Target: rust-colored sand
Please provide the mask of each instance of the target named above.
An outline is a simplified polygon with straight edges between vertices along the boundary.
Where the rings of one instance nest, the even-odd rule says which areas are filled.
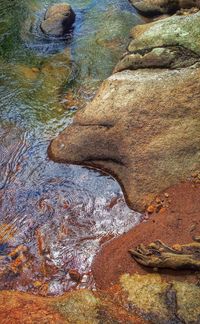
[[[169,245],[178,244],[182,244],[191,242],[193,236],[200,235],[200,186],[191,182],[179,184],[170,188],[159,196],[159,199],[163,201],[167,208],[163,209],[163,208],[157,213],[153,214],[147,222],[139,225],[125,234],[105,244],[95,259],[92,268],[94,277],[98,288],[105,289],[118,282],[120,276],[124,273],[136,273],[144,274],[152,272],[153,270],[139,265],[136,263],[128,252],[129,249],[136,246],[141,243],[148,244],[158,239]],[[165,278],[184,280],[186,279],[192,282],[196,281],[198,279],[194,271],[187,271],[159,270]]]

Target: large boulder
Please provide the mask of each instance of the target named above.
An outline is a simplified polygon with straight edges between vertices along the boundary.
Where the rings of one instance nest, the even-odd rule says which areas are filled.
[[[155,15],[172,13],[180,9],[196,7],[200,7],[200,1],[198,0],[130,0],[134,7],[140,12],[144,15],[149,16]]]
[[[66,3],[61,3],[63,4],[56,4],[50,7],[45,14],[44,20],[42,21],[41,26],[41,30],[46,34],[50,36],[54,36],[57,37],[62,36],[67,32],[68,32],[75,20],[75,14],[70,5]]]
[[[49,152],[52,159],[56,161],[87,165],[105,170],[116,177],[121,184],[128,202],[133,209],[143,211],[148,203],[154,198],[157,193],[174,184],[189,177],[191,173],[200,167],[200,116],[199,103],[200,91],[199,38],[199,32],[200,12],[186,17],[178,16],[169,18],[152,26],[137,39],[129,47],[135,49],[135,53],[144,53],[149,51],[149,45],[152,44],[152,48],[165,48],[170,46],[174,49],[185,49],[191,53],[190,59],[195,59],[184,67],[176,69],[168,68],[167,64],[163,69],[155,69],[153,64],[147,69],[138,69],[134,71],[127,70],[114,74],[103,83],[93,102],[75,115],[74,123],[58,136],[50,145]],[[178,34],[174,36],[174,31],[169,29],[170,19],[174,29]],[[168,30],[169,37],[165,36]],[[155,32],[156,38],[152,38]],[[159,27],[162,22],[162,29]],[[177,37],[176,42],[173,37]]]
[[[51,158],[56,161],[88,165],[93,167],[100,168],[114,175],[121,184],[128,202],[133,209],[143,211],[146,206],[158,192],[171,185],[190,176],[193,171],[200,167],[200,130],[199,126],[200,120],[199,100],[200,96],[200,66],[195,66],[174,71],[148,69],[133,71],[126,71],[118,73],[112,76],[103,83],[96,97],[92,103],[76,115],[74,123],[58,136],[51,144],[49,151]]]

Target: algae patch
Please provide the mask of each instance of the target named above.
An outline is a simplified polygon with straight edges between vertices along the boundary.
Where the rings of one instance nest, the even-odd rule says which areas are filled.
[[[69,293],[69,298],[67,298],[58,302],[54,305],[59,312],[60,313],[71,323],[78,324],[85,324],[83,323],[93,324],[98,323],[97,319],[98,311],[98,307],[100,303],[99,299],[95,297],[93,293],[87,290],[83,290],[78,292],[70,294]]]

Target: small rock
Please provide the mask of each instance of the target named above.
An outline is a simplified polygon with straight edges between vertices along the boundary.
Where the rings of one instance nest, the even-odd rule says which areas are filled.
[[[155,207],[152,205],[150,205],[149,207],[148,205],[147,212],[151,214],[152,213],[155,211]]]
[[[159,197],[155,197],[157,198],[155,199],[157,204],[160,204],[161,202],[160,198]]]
[[[67,33],[70,27],[71,27],[75,20],[75,14],[70,5],[66,3],[62,3],[64,4],[56,4],[49,8],[46,13],[43,21],[41,24],[41,30],[46,34],[50,36],[60,37]]]
[[[82,277],[80,273],[76,270],[74,269],[70,269],[69,272],[68,271],[70,277],[72,281],[79,282],[81,281],[81,277]]]
[[[194,174],[193,172],[191,176],[194,178],[197,178],[198,176],[198,172],[194,172]]]

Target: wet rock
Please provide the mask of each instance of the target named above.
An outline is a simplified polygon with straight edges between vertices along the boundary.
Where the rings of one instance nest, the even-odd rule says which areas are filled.
[[[198,0],[131,0],[131,2],[136,9],[143,14],[147,16],[159,15],[160,14],[172,13],[178,10],[178,9],[185,8],[200,7],[200,1]]]
[[[50,36],[55,36],[57,37],[62,36],[69,31],[70,27],[71,27],[75,20],[75,14],[70,5],[66,3],[61,3],[63,4],[56,4],[52,6],[48,9],[46,13],[43,21],[41,24],[41,30],[46,34]]]
[[[76,76],[76,80],[83,80],[82,87],[85,93],[87,92],[93,94],[97,89],[102,81],[110,75],[115,64],[116,64],[126,48],[127,43],[129,39],[129,33],[131,28],[138,23],[142,23],[142,19],[128,11],[121,10],[112,4],[104,9],[100,16],[96,11],[96,6],[84,15],[84,26],[85,30],[90,31],[86,36],[80,38],[73,50],[73,57],[78,67],[79,67]]]
[[[76,282],[80,282],[82,277],[80,273],[75,269],[70,269],[69,272],[68,272],[71,279]]]
[[[21,94],[22,99],[29,104],[34,105],[40,103],[39,104],[47,107],[49,111],[54,112],[54,114],[59,113],[65,111],[65,103],[61,99],[64,94],[64,87],[71,75],[72,71],[72,67],[69,48],[63,51],[52,55],[47,58],[41,58],[37,66],[32,67],[25,65],[17,65],[13,66],[13,70],[23,90]],[[53,115],[45,113],[43,117],[45,121]],[[28,89],[31,94],[30,96],[27,96],[26,89]],[[40,113],[40,119],[42,116],[40,111]]]

